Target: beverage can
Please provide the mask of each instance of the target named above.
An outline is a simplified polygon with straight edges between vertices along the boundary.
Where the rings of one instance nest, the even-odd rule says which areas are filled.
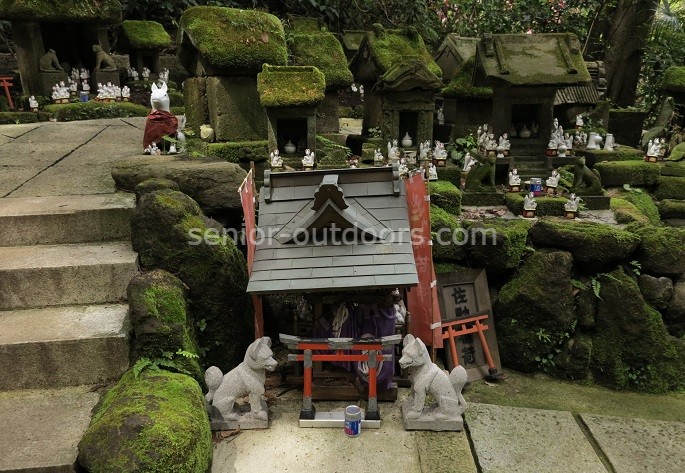
[[[345,419],[344,428],[345,434],[351,437],[355,437],[360,435],[361,431],[361,425],[362,411],[360,407],[355,405],[350,405],[345,408]]]

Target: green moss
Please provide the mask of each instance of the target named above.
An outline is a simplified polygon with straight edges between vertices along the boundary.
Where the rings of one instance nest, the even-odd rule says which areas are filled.
[[[564,207],[568,199],[561,197],[546,197],[542,196],[535,199],[537,203],[536,216],[564,216]],[[505,196],[505,201],[508,208],[516,215],[520,215],[523,213],[524,195],[517,193],[507,193]]]
[[[475,68],[476,61],[475,57],[471,57],[457,70],[455,75],[451,82],[442,89],[442,96],[446,98],[477,99],[491,99],[493,96],[493,91],[491,87],[477,87],[472,85],[473,76]]]
[[[536,246],[556,248],[571,251],[580,269],[587,271],[598,269],[626,260],[637,248],[641,240],[639,236],[631,232],[619,229],[613,226],[598,223],[573,221],[550,217],[543,217],[531,227],[530,235],[531,239]]]
[[[129,370],[105,396],[95,411],[90,425],[79,444],[79,464],[90,472],[110,472],[133,471],[153,473],[204,473],[209,470],[212,458],[212,447],[210,425],[205,409],[204,397],[197,382],[188,376],[162,371],[146,370],[137,377]]]
[[[435,260],[450,261],[465,261],[465,248],[460,240],[465,234],[462,230],[458,220],[455,216],[443,209],[431,204],[430,209],[431,231],[433,235],[433,246],[432,244],[433,257]]]
[[[226,75],[253,75],[259,73],[263,64],[282,65],[287,64],[287,53],[283,28],[279,19],[270,14],[254,10],[243,10],[220,7],[191,7],[185,11],[181,17],[179,25],[184,34],[190,38],[191,46],[184,41],[181,53],[182,57],[191,53],[184,48],[195,47],[201,55],[206,65]]]
[[[126,20],[121,24],[121,28],[126,46],[131,49],[165,49],[171,46],[171,39],[169,35],[161,24],[155,21]]]
[[[685,67],[681,66],[671,66],[665,71],[663,75],[661,87],[665,90],[671,92],[685,92]]]
[[[685,387],[685,379],[682,375],[682,367],[685,360],[685,343],[670,336],[659,313],[645,302],[634,279],[619,269],[606,276],[599,276],[601,287],[594,336],[591,366],[596,379],[610,387],[620,389],[631,389],[652,392],[662,392]]]
[[[673,162],[667,161],[661,169],[661,175],[668,176],[685,177],[685,162]]]
[[[374,24],[372,30],[367,33],[366,37],[372,58],[379,67],[383,73],[402,62],[410,60],[418,60],[424,63],[430,72],[439,78],[442,77],[442,71],[430,54],[416,28],[410,26],[402,29],[386,30],[381,24]]]
[[[471,225],[468,230],[469,238],[467,249],[468,260],[471,267],[485,267],[489,274],[498,275],[506,274],[517,268],[528,253],[527,242],[530,222],[522,220],[509,220],[493,219],[488,221]]]
[[[666,159],[669,161],[681,161],[685,156],[685,143],[680,143],[675,146],[674,146],[669,155]],[[666,163],[669,164],[671,163]]]
[[[670,199],[681,200],[685,200],[685,177],[661,176],[658,182],[658,187],[654,195],[657,200]]]
[[[122,6],[118,0],[63,0],[58,2],[45,0],[0,0],[0,18],[5,20],[18,21],[41,21],[57,23],[102,23],[113,24],[121,22],[122,16]]]
[[[620,198],[626,200],[631,203],[644,215],[648,217],[650,223],[654,225],[660,225],[661,219],[657,206],[649,193],[642,189],[633,189],[629,191],[621,191],[616,195]]]
[[[218,157],[229,162],[238,163],[249,163],[250,161],[263,162],[267,160],[269,155],[268,141],[264,140],[260,141],[231,142],[217,143],[212,143],[207,145],[207,149],[208,155]]]
[[[51,114],[59,121],[72,121],[111,118],[146,117],[149,112],[148,108],[138,104],[124,102],[108,103],[103,103],[91,101],[85,103],[55,104],[46,106],[45,111]]]
[[[658,207],[661,215],[663,219],[685,219],[685,201],[679,200],[675,200],[665,199],[659,203]]]
[[[44,112],[0,112],[0,125],[11,124],[20,124],[31,123],[44,122],[49,120],[49,114]]]
[[[650,223],[649,218],[642,213],[635,205],[626,200],[619,198],[611,198],[611,209],[614,213],[617,222],[621,224],[626,224],[634,222],[638,222],[647,224]]]
[[[183,93],[177,90],[171,90],[167,92],[170,99],[171,108],[184,106],[184,98]]]
[[[175,115],[180,116],[185,114],[185,107],[183,106],[172,106],[170,109],[171,113]]]
[[[308,106],[318,105],[325,98],[325,76],[314,66],[272,66],[264,64],[262,72],[258,74],[257,83],[261,104],[265,107]]]
[[[594,167],[600,174],[602,182],[605,187],[619,187],[628,184],[632,186],[651,186],[658,182],[660,175],[660,166],[655,163],[651,163],[643,161],[618,161],[614,162],[599,162]]]
[[[641,238],[641,243],[635,256],[642,266],[642,271],[648,274],[660,276],[664,275],[677,276],[685,272],[685,228],[660,227],[631,224],[626,228]]]
[[[347,61],[341,44],[332,33],[298,33],[287,35],[287,41],[289,48],[292,64],[299,66],[315,66],[325,75],[326,89],[344,89],[350,86],[354,79],[347,65]]]
[[[439,180],[444,181],[450,182],[457,187],[461,188],[461,179],[462,171],[460,167],[448,162],[445,167],[437,167],[437,171]]]
[[[462,193],[457,186],[450,182],[437,180],[437,181],[430,182],[428,187],[430,195],[431,203],[440,208],[454,215],[459,215],[461,212],[461,205]]]

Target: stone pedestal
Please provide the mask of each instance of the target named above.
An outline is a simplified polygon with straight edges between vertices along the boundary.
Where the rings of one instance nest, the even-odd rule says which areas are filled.
[[[452,418],[440,418],[431,412],[436,407],[430,408],[424,408],[424,412],[418,419],[411,419],[407,417],[406,413],[408,409],[406,402],[402,406],[403,426],[405,430],[418,430],[441,431],[463,431],[463,418],[459,415]]]
[[[212,406],[209,407],[209,412],[211,427],[212,431],[223,430],[238,430],[264,429],[268,428],[268,420],[257,419],[251,414],[249,404],[241,405],[236,404],[233,409],[240,417],[236,420],[224,420],[216,407]],[[262,409],[268,412],[267,403],[262,399],[261,401]]]
[[[55,71],[53,72],[40,72],[42,94],[47,97],[51,98],[52,88],[61,81],[64,81],[66,85],[68,80],[68,76],[66,72],[62,71]]]
[[[91,92],[97,95],[98,84],[106,85],[110,81],[113,85],[120,86],[119,73],[116,71],[105,71],[97,70],[92,72],[91,77]]]

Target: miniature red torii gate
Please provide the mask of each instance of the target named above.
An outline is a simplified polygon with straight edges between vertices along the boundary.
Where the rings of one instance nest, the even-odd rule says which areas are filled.
[[[484,332],[490,327],[485,323],[490,315],[488,311],[471,317],[442,323],[442,328],[443,332],[441,336],[443,340],[448,340],[453,366],[459,365],[459,360],[456,345],[456,337],[470,334],[477,333],[479,337],[485,358],[489,368],[489,375],[494,378],[499,378],[501,375],[496,367],[491,355]]]

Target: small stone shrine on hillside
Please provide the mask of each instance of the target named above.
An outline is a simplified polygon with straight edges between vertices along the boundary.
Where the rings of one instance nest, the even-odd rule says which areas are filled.
[[[143,71],[146,67],[151,73],[150,79],[155,81],[158,75],[162,70],[160,63],[160,53],[171,46],[171,38],[160,23],[153,21],[126,20],[122,23],[117,50],[129,53],[129,60],[131,67],[139,71]]]

